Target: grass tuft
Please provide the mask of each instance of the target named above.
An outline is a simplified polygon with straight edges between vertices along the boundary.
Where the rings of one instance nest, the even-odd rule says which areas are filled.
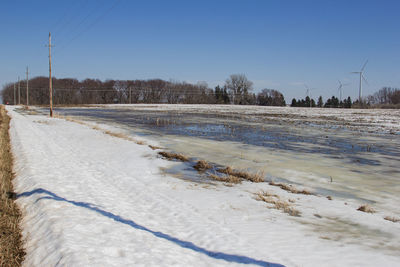
[[[368,213],[374,213],[376,212],[372,207],[367,204],[361,206],[356,210]]]
[[[212,175],[208,176],[214,180],[229,183],[234,184],[238,184],[242,182],[242,181],[239,177],[230,175],[220,176],[214,174],[210,174]]]
[[[307,190],[303,189],[304,190],[299,190],[294,187],[295,186],[285,184],[283,183],[276,183],[272,181],[268,183],[270,184],[269,185],[281,187],[280,188],[291,193],[298,194],[310,195],[314,195],[313,193]]]
[[[12,169],[13,160],[11,152],[10,142],[8,130],[10,120],[6,113],[4,106],[0,106],[0,111],[0,212],[0,266],[21,266],[23,260],[25,256],[25,252],[23,248],[21,230],[20,231],[21,213],[14,201],[16,198],[16,194],[13,190],[12,180],[14,176]]]
[[[395,223],[398,222],[400,222],[400,218],[393,217],[387,216],[385,217],[384,218],[384,219]]]
[[[292,207],[291,207],[290,203],[286,202],[285,200],[281,200],[279,196],[275,194],[270,193],[266,191],[262,191],[257,193],[256,194],[256,200],[265,202],[269,204],[272,204],[272,208],[274,208],[278,210],[281,210],[291,216],[294,216],[299,217],[301,213],[297,210]]]
[[[199,160],[193,168],[194,168],[199,171],[204,171],[212,168],[212,167],[208,162],[203,160]]]
[[[189,161],[189,159],[185,156],[181,154],[173,153],[162,151],[157,153],[167,159],[172,160],[177,160],[185,162]]]
[[[218,172],[233,176],[237,176],[238,177],[255,183],[264,182],[264,174],[263,172],[253,173],[249,173],[249,172],[233,170],[232,168],[228,166],[228,167],[221,169],[217,169]]]

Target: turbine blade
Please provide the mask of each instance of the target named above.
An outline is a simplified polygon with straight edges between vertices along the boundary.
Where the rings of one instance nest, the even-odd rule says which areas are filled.
[[[349,73],[355,74],[359,74],[361,72],[351,72]]]
[[[368,62],[368,60],[366,60],[366,61],[361,69],[361,73],[363,71],[366,66]]]

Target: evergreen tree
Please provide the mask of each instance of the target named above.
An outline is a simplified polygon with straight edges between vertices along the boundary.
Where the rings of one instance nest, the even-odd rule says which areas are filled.
[[[230,104],[230,102],[229,95],[228,95],[226,87],[224,87],[223,94],[223,103],[226,104]]]
[[[332,104],[334,108],[338,108],[339,106],[339,99],[337,97],[333,96],[332,97]]]
[[[217,104],[221,104],[224,103],[223,96],[223,92],[219,85],[215,87],[215,96],[216,102]]]
[[[321,108],[322,106],[323,108],[323,101],[322,96],[319,96],[317,104],[317,106]]]
[[[305,100],[305,107],[310,107],[310,98],[308,95]]]
[[[351,101],[350,95],[347,99],[347,101],[345,98],[344,102],[345,100],[344,107],[345,108],[351,108],[352,104],[352,99]]]
[[[331,98],[327,100],[324,106],[324,107],[331,108],[335,108],[339,107],[339,99],[337,97],[333,96]]]
[[[311,107],[316,107],[316,104],[314,99],[311,99]]]

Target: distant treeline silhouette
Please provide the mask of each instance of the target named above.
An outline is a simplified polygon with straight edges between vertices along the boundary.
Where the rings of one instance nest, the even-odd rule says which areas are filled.
[[[350,96],[346,99],[340,101],[337,97],[333,96],[324,103],[323,100],[322,96],[319,96],[317,103],[315,103],[315,100],[310,98],[308,95],[305,99],[295,100],[297,99],[293,98],[291,103],[291,107],[316,107],[323,108],[321,107],[328,108],[351,108],[352,106],[352,102]]]
[[[394,107],[400,105],[400,89],[396,88],[388,87],[384,87],[372,95],[368,96],[366,100],[368,104],[375,105],[385,107],[385,106],[390,107]]]
[[[250,93],[253,89],[251,81],[247,80],[246,76],[242,74],[235,74],[230,76],[222,87],[218,86],[213,89],[209,88],[206,82],[194,84],[183,82],[165,81],[160,79],[140,80],[109,80],[103,81],[96,79],[87,79],[80,81],[76,79],[68,78],[59,79],[55,78],[52,79],[53,89],[53,100],[55,105],[77,105],[81,104],[142,103],[194,104],[229,104],[252,105],[267,105],[282,106],[286,104],[283,95],[275,89],[264,89],[259,94]],[[47,105],[49,102],[49,79],[46,77],[36,77],[28,80],[29,88],[29,105]],[[20,84],[14,83],[6,84],[3,88],[2,93],[3,103],[14,104],[26,104],[26,81],[20,81]]]
[[[274,89],[263,89],[258,94],[253,93],[253,83],[247,79],[244,74],[233,74],[226,80],[224,85],[211,88],[204,81],[195,84],[157,79],[141,80],[109,80],[103,81],[96,79],[86,79],[81,81],[72,78],[52,79],[53,85],[53,100],[55,105],[66,105],[128,103],[157,103],[180,104],[228,104],[274,106],[286,106],[285,99],[282,93]],[[352,102],[349,96],[341,101],[337,97],[333,96],[324,103],[321,95],[316,101],[308,96],[304,99],[291,99],[291,107],[323,107],[328,108],[377,107],[400,108],[400,88],[384,87],[377,92],[364,98],[362,103]],[[49,79],[45,77],[36,77],[29,80],[29,105],[49,105]],[[21,80],[18,88],[18,83],[9,83],[3,86],[2,93],[3,104],[26,104],[26,80]]]
[[[333,96],[331,98],[327,99],[325,103],[323,101],[322,96],[319,96],[317,103],[313,99],[308,96],[304,99],[297,99],[293,98],[290,107],[308,107],[341,108],[350,108],[354,107],[359,108],[400,108],[400,89],[388,87],[384,87],[373,94],[366,97],[362,99],[362,103],[359,103],[359,100],[352,102],[350,96],[340,101],[337,97]]]

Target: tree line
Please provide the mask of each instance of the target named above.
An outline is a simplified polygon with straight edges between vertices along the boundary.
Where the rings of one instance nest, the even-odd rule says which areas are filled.
[[[333,96],[324,102],[320,95],[316,103],[314,99],[313,99],[308,96],[304,99],[297,99],[293,98],[290,107],[305,107],[344,108],[350,108],[354,107],[363,108],[400,108],[400,88],[384,87],[374,93],[364,98],[360,104],[358,100],[352,102],[350,96],[340,101],[337,97]]]
[[[81,81],[72,78],[52,79],[53,85],[53,102],[57,105],[66,105],[128,103],[157,103],[180,104],[227,104],[273,106],[285,106],[286,102],[282,93],[274,89],[263,89],[258,94],[253,93],[253,83],[243,74],[232,74],[222,86],[218,85],[213,90],[204,81],[196,84],[158,79],[140,80],[109,80],[103,81],[96,79],[85,79]],[[375,93],[365,98],[361,104],[357,101],[353,102],[350,97],[340,100],[335,95],[324,102],[321,95],[316,101],[308,96],[304,99],[292,99],[290,106],[295,107],[345,108],[360,107],[400,107],[400,88],[384,87]],[[47,105],[49,101],[49,81],[47,77],[36,77],[29,80],[29,105]],[[19,86],[16,82],[4,85],[1,93],[4,104],[26,104],[26,81],[20,81]]]
[[[300,99],[296,100],[297,99],[293,98],[290,106],[293,107],[309,107],[330,108],[351,108],[353,104],[350,95],[347,99],[341,100],[340,101],[337,97],[333,96],[330,98],[324,103],[322,96],[319,96],[319,97],[316,104],[315,100],[308,96],[304,99]]]
[[[368,96],[366,100],[369,105],[400,105],[400,88],[384,87],[378,91],[373,94]]]
[[[53,91],[53,101],[55,105],[105,104],[119,103],[123,104],[130,103],[157,103],[180,104],[227,104],[250,105],[263,105],[284,106],[285,102],[283,94],[276,90],[272,89],[264,89],[258,94],[252,93],[253,89],[253,84],[244,74],[233,74],[228,78],[223,86],[217,86],[213,89],[208,87],[207,83],[203,82],[192,84],[184,82],[168,81],[159,79],[141,80],[109,80],[103,81],[96,79],[87,79],[80,81],[76,79],[68,78],[58,79],[52,77]],[[29,88],[29,104],[34,105],[47,105],[49,102],[49,79],[46,77],[36,77],[28,80]],[[19,85],[16,83],[9,83],[3,86],[2,95],[3,103],[14,104],[26,104],[26,81],[20,81]]]

